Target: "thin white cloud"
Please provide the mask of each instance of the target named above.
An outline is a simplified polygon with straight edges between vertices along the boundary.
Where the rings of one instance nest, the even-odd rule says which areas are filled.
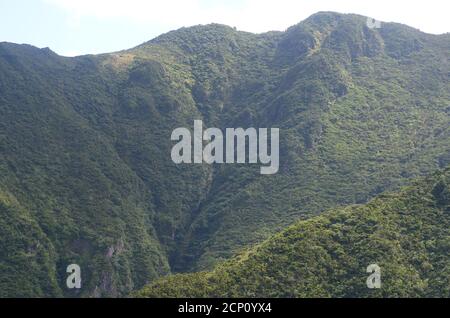
[[[382,0],[363,1],[359,0],[276,0],[244,0],[240,1],[198,0],[100,0],[44,0],[49,4],[55,5],[67,11],[74,22],[79,17],[92,17],[100,19],[111,19],[120,18],[144,25],[154,25],[165,26],[171,29],[183,26],[216,22],[235,26],[239,29],[254,32],[262,32],[270,30],[283,30],[318,11],[334,11],[367,15],[383,21],[392,21],[404,23],[430,33],[442,33],[450,31],[450,19],[448,19],[449,5],[447,0],[429,0],[425,1],[409,0],[402,1]]]
[[[152,1],[138,0],[129,0],[125,1],[119,0],[45,0],[47,3],[55,5],[67,11],[70,15],[94,17],[100,19],[119,18],[123,18],[131,20],[137,23],[165,24],[176,23],[191,23],[198,20],[203,21],[205,16],[215,13],[216,7],[209,8],[205,8],[200,0],[185,0],[181,1],[177,0]]]

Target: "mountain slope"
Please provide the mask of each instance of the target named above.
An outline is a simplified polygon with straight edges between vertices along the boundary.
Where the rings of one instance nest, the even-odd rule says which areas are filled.
[[[42,267],[40,275],[48,275],[54,283],[51,290],[44,291],[38,283],[34,293],[27,293],[20,281],[13,285],[9,279],[20,268],[27,268],[29,261],[45,266],[38,255],[31,254],[28,258],[19,260],[12,254],[5,254],[0,261],[6,267],[1,276],[2,296],[15,296],[79,295],[79,291],[70,291],[65,288],[66,267],[74,262],[81,266],[83,273],[83,284],[82,295],[119,295],[163,273],[167,273],[169,269],[166,258],[155,233],[151,219],[154,212],[150,202],[148,189],[116,152],[113,141],[81,114],[85,112],[94,117],[107,119],[92,109],[101,104],[112,104],[108,91],[93,70],[83,75],[83,63],[59,57],[45,50],[41,51],[31,47],[3,44],[0,49],[1,106],[0,141],[1,156],[0,165],[2,190],[14,197],[20,210],[24,210],[40,237],[30,237],[27,232],[13,230],[17,225],[13,219],[9,225],[13,229],[2,234],[2,250],[9,250],[8,241],[17,240],[21,247],[14,252],[19,254],[38,246],[48,245],[49,253],[53,252],[47,261],[52,272],[44,272],[47,267]],[[7,220],[14,216],[14,210],[2,209],[3,219]],[[24,280],[33,281],[33,272],[22,274]],[[16,263],[10,264],[14,258]]]
[[[425,34],[406,26],[386,23],[379,29],[367,29],[365,17],[324,12],[315,15],[283,32],[272,32],[256,35],[216,24],[186,28],[170,32],[130,50],[94,56],[63,58],[46,49],[41,50],[30,46],[0,43],[0,193],[6,198],[1,211],[9,224],[2,233],[1,251],[8,251],[8,241],[17,242],[17,248],[0,257],[2,295],[9,296],[121,296],[166,273],[212,268],[217,262],[230,257],[246,246],[258,243],[299,219],[306,219],[338,205],[364,202],[382,191],[398,188],[413,177],[426,174],[448,165],[450,149],[450,36]],[[259,167],[246,165],[176,165],[170,160],[171,132],[178,127],[192,127],[195,119],[202,119],[207,127],[280,127],[280,172],[271,176],[260,176]],[[80,264],[83,274],[83,288],[77,292],[65,288],[66,266],[72,263]],[[42,267],[20,275],[30,261]],[[15,286],[12,282],[18,275],[26,277]],[[24,228],[14,227],[18,221]]]
[[[329,211],[305,221],[301,221],[241,255],[220,265],[214,271],[189,274],[180,274],[160,279],[134,295],[142,297],[450,297],[450,169],[446,169],[397,193],[384,194],[364,205],[356,205]],[[366,267],[371,264],[377,264],[381,269],[381,289],[366,288]]]

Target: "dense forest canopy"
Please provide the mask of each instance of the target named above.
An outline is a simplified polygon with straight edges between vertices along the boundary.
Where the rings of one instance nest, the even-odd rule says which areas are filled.
[[[360,271],[359,254],[371,258],[357,248],[371,247],[370,230],[381,238],[373,243],[385,250],[383,256],[395,255],[390,273],[415,273],[408,291],[393,283],[392,289],[382,291],[388,295],[448,295],[448,282],[437,273],[448,273],[448,216],[435,198],[429,205],[414,195],[418,210],[405,210],[407,202],[394,198],[371,201],[391,205],[390,211],[374,206],[350,207],[318,217],[323,211],[350,204],[362,204],[385,191],[397,190],[416,178],[447,167],[450,162],[450,34],[430,35],[401,24],[385,23],[379,28],[369,28],[363,16],[321,12],[282,32],[252,34],[217,24],[195,26],[170,32],[132,49],[113,53],[64,58],[47,49],[0,42],[0,296],[38,297],[43,296],[124,296],[167,274],[202,271],[191,276],[175,276],[191,287],[213,279],[226,280],[213,285],[213,290],[198,288],[201,295],[224,294],[229,285],[228,295],[367,295],[359,290],[361,281],[346,280],[341,286],[334,280],[350,277],[348,270]],[[280,164],[278,174],[260,175],[258,166],[242,164],[220,165],[177,165],[170,159],[172,131],[178,127],[191,127],[194,120],[202,120],[207,127],[280,128]],[[290,269],[287,259],[294,265],[308,266],[312,272],[336,270],[335,274],[324,273],[320,281],[305,280],[309,285],[288,284],[306,273]],[[83,274],[83,287],[77,291],[66,289],[67,264],[79,264]],[[242,274],[251,278],[251,266],[263,266],[254,272],[273,271],[238,289],[235,278]],[[240,265],[217,265],[255,246],[262,246]],[[264,262],[278,248],[287,253],[271,267]],[[359,237],[368,239],[360,247],[345,243]],[[267,291],[270,285],[291,286],[283,292],[277,288]],[[297,239],[303,230],[310,238]],[[148,287],[148,295],[154,295],[154,287]],[[279,272],[279,266],[286,267],[286,273]],[[190,291],[173,290],[181,295]],[[400,211],[393,209],[398,200]],[[336,249],[336,256],[326,249]]]

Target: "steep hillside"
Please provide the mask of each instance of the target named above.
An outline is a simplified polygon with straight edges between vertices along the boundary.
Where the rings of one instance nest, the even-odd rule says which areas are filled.
[[[230,28],[217,25],[184,29],[165,35],[138,48],[137,53],[160,60],[170,74],[185,75],[186,63],[190,76],[184,78],[204,119],[210,126],[227,127],[279,127],[281,131],[281,170],[276,176],[266,177],[256,173],[257,168],[245,166],[215,166],[207,195],[193,216],[189,226],[178,231],[176,235],[183,246],[177,251],[172,261],[172,268],[179,270],[208,268],[219,259],[226,259],[244,245],[259,242],[276,229],[280,229],[299,218],[306,218],[335,205],[355,202],[360,203],[385,190],[396,188],[409,178],[444,167],[449,161],[450,146],[449,117],[449,37],[426,35],[403,25],[385,24],[379,29],[367,29],[365,17],[321,12],[282,33],[255,35],[236,32]]]
[[[355,205],[326,212],[321,215],[295,224],[261,244],[208,272],[174,275],[158,280],[134,295],[142,297],[450,297],[450,168],[395,193],[382,195],[364,205]],[[366,281],[369,275],[365,269],[372,264],[377,264],[381,270],[381,289],[367,289]]]
[[[0,282],[1,289],[0,294],[4,296],[89,295],[120,295],[170,270],[167,259],[154,230],[154,210],[149,189],[122,158],[116,148],[115,137],[101,130],[102,120],[109,122],[103,112],[116,103],[106,84],[88,60],[63,59],[48,51],[41,51],[31,47],[3,44],[0,48],[0,143],[1,155],[0,166],[1,190],[14,199],[14,204],[2,205],[2,220],[8,225],[2,232],[2,255],[0,262],[3,269]],[[83,290],[73,293],[65,288],[66,268],[71,263],[78,263],[83,270]],[[16,221],[17,216],[15,210],[26,216],[25,220],[36,235],[30,235],[26,227],[20,228]],[[46,256],[29,252],[39,246]],[[29,269],[30,262],[35,263],[39,276]],[[23,276],[20,280],[13,281],[17,275]],[[32,292],[28,292],[28,284],[33,286]],[[102,112],[94,110],[103,106]],[[51,277],[51,281],[46,281],[46,277]],[[11,246],[9,242],[18,242]]]
[[[306,219],[330,208],[344,204],[361,203],[386,190],[398,188],[412,178],[446,166],[450,161],[450,36],[446,35],[429,35],[403,25],[383,23],[381,29],[368,29],[365,17],[324,12],[316,14],[284,32],[273,32],[257,35],[216,24],[186,28],[170,32],[130,50],[94,56],[63,58],[46,49],[0,42],[0,186],[2,218],[7,226],[1,231],[0,295],[7,296],[121,296],[167,273],[211,268],[219,261],[227,259],[247,246],[260,242],[299,219]],[[176,165],[170,160],[171,132],[178,127],[192,128],[194,119],[202,119],[207,127],[280,127],[280,170],[277,175],[263,176],[255,165]],[[77,292],[65,288],[66,266],[72,263],[80,264],[83,274],[83,288]]]

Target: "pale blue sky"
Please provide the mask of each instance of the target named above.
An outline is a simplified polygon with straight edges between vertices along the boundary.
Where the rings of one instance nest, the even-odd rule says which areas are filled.
[[[336,11],[346,13],[356,13],[369,16],[379,20],[404,23],[430,33],[444,33],[450,31],[450,20],[448,16],[450,5],[448,0],[363,0],[218,0],[57,0],[0,0],[0,41],[31,44],[40,47],[49,47],[57,53],[70,56],[82,54],[110,52],[129,48],[151,39],[160,34],[180,27],[215,22],[227,24],[242,30],[259,33],[271,30],[283,30],[318,11]]]

